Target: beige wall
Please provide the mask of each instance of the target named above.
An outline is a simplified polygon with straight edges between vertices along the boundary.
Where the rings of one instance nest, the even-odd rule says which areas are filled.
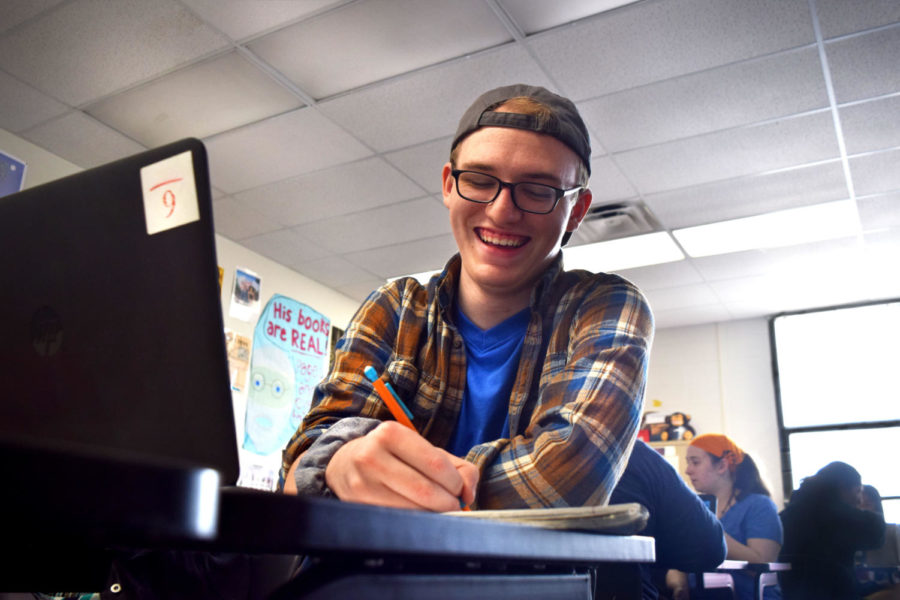
[[[738,445],[751,454],[758,465],[777,505],[783,507],[783,498],[775,396],[772,373],[767,320],[760,318],[689,327],[657,330],[651,355],[647,393],[647,408],[665,413],[680,411],[692,415],[691,423],[698,433],[723,433],[733,438]],[[654,400],[661,405],[653,408]]]

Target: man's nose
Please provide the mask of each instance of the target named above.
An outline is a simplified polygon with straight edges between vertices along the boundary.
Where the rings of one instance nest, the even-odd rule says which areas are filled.
[[[488,207],[492,217],[505,220],[517,220],[521,218],[522,212],[515,204],[513,197],[513,190],[510,186],[502,185],[498,195]]]

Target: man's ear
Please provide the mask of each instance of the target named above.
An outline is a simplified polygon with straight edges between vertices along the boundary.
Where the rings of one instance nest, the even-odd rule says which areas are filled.
[[[580,192],[572,207],[569,219],[566,227],[566,231],[571,232],[575,231],[588,212],[592,202],[592,194],[590,190],[586,188]]]
[[[442,169],[442,193],[444,205],[449,208],[449,199],[453,189],[454,183],[454,179],[451,173],[452,169],[451,163],[447,162]]]

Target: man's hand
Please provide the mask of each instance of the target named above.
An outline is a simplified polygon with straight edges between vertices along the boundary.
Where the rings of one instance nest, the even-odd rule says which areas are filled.
[[[386,421],[366,435],[344,445],[332,458],[325,471],[327,485],[341,500],[402,508],[420,509],[441,512],[460,510],[460,499],[467,505],[474,502],[479,473],[474,465],[434,446],[417,433],[394,421]]]

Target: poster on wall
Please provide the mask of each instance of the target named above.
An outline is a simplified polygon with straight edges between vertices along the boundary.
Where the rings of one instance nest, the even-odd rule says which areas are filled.
[[[259,276],[250,270],[238,267],[235,271],[234,282],[229,313],[231,317],[251,323],[253,319],[259,313],[261,286],[261,281]]]
[[[227,352],[232,389],[239,392],[245,389],[250,360],[251,343],[248,337],[238,334],[227,328],[225,330]]]
[[[250,374],[245,423],[244,449],[259,455],[268,455],[282,450],[310,408],[314,388],[324,376],[329,357],[330,320],[308,306],[285,296],[276,294],[268,302],[262,312],[254,330],[253,345],[250,362]]]
[[[25,162],[1,151],[0,152],[0,198],[15,193],[21,190],[24,184],[24,180],[26,168]]]

